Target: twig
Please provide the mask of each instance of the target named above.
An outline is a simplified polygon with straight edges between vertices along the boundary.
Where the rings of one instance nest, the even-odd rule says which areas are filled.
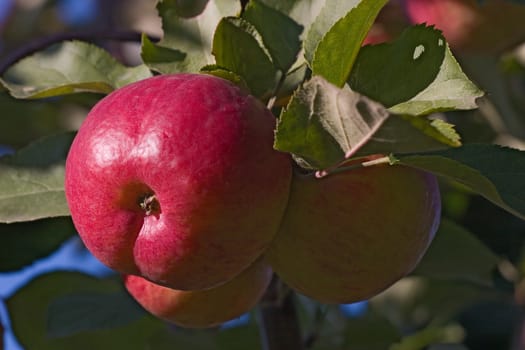
[[[294,294],[289,290],[283,296],[280,281],[275,277],[264,296],[258,308],[258,322],[263,350],[303,350],[304,348],[301,332],[294,302]]]

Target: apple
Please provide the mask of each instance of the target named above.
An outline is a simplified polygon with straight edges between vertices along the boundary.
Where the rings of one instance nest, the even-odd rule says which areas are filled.
[[[142,305],[147,311],[160,318],[185,328],[201,328],[212,327],[241,316],[255,306],[266,290],[272,278],[272,270],[263,259],[260,259],[239,275],[222,285],[211,289],[195,291],[181,291],[158,285],[138,276],[128,275],[124,277],[124,284],[128,291],[138,303]]]
[[[525,27],[523,23],[525,16],[525,6],[508,0],[486,0],[481,3],[477,0],[404,0],[406,12],[412,23],[423,23],[432,24],[442,31],[452,49],[458,52],[473,53],[497,53],[516,45],[525,40]]]
[[[124,274],[140,275],[156,283],[182,290],[204,289],[219,285],[233,278],[261,256],[277,232],[287,203],[292,173],[289,155],[273,150],[275,118],[263,104],[229,81],[207,74],[177,74],[152,77],[118,89],[104,98],[91,110],[72,143],[66,162],[65,191],[74,224],[87,248],[104,264]]]
[[[279,232],[266,254],[267,258],[275,272],[285,283],[300,293],[324,303],[350,303],[370,298],[388,287],[413,270],[431,242],[440,222],[440,194],[436,177],[430,173],[400,165],[388,165],[382,164],[334,173],[323,178],[297,173],[293,178],[289,205]]]

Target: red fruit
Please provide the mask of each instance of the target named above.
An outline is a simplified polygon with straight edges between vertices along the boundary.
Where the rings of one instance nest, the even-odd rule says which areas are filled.
[[[225,282],[240,273],[259,257],[277,232],[287,201],[291,176],[291,164],[288,156],[273,150],[273,142],[275,118],[260,102],[228,81],[213,76],[196,74],[160,75],[123,87],[104,98],[91,110],[73,142],[67,159],[65,186],[67,199],[75,226],[88,249],[105,264],[121,273],[141,275],[154,282],[183,290],[209,288]]]
[[[183,327],[192,328],[202,328],[215,326],[240,316],[255,306],[266,290],[272,278],[272,271],[268,264],[259,260],[233,279],[218,287],[199,291],[180,291],[158,285],[137,276],[124,276],[124,283],[130,294],[148,311],[158,317]]]
[[[476,0],[404,0],[407,13],[413,23],[422,23],[433,24],[442,31],[452,49],[463,52],[480,53],[497,53],[509,48],[525,40],[525,27],[523,23],[525,16],[525,7],[508,0],[487,0],[480,3]]]
[[[438,184],[434,175],[406,166],[377,165],[329,175],[321,180],[309,175],[296,175],[292,183],[289,205],[279,232],[268,251],[266,256],[275,272],[288,285],[302,294],[325,303],[348,303],[370,298],[388,287],[413,270],[428,247],[438,227],[440,219],[440,198]]]

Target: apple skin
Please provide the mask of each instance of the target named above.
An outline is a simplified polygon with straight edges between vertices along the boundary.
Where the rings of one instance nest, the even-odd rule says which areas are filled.
[[[216,326],[240,316],[254,307],[263,295],[269,284],[273,274],[271,268],[263,259],[259,259],[239,275],[222,285],[211,289],[196,291],[184,291],[172,289],[158,285],[138,276],[128,275],[124,276],[124,285],[133,298],[149,312],[162,319],[180,326],[188,328],[204,328]]]
[[[421,23],[434,24],[438,29],[442,30],[445,37],[453,50],[463,53],[478,53],[497,54],[516,45],[525,40],[525,27],[522,22],[525,17],[525,6],[506,0],[487,0],[480,4],[475,0],[404,0],[406,12],[412,23]]]
[[[438,184],[435,175],[404,166],[376,165],[332,174],[320,179],[312,175],[296,174],[293,180],[288,208],[279,232],[267,253],[266,257],[277,275],[288,285],[300,293],[324,303],[349,303],[367,299],[379,293],[413,270],[428,247],[439,225],[441,205]]]
[[[124,87],[106,96],[89,113],[72,144],[66,163],[65,192],[75,226],[88,249],[104,264],[124,274],[140,275],[156,283],[183,290],[192,290],[210,288],[233,278],[261,256],[277,232],[287,203],[292,172],[289,155],[273,150],[275,118],[260,102],[227,80],[204,74],[179,74],[153,77]]]

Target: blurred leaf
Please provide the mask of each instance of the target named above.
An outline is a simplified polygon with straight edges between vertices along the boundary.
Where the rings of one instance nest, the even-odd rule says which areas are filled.
[[[0,222],[9,223],[34,220],[49,217],[68,216],[69,212],[64,193],[64,165],[68,150],[75,134],[70,132],[49,137],[36,142],[19,151],[13,156],[4,157],[0,159]]]
[[[241,18],[231,17],[227,17],[222,19],[218,25],[213,40],[213,53],[216,59],[217,65],[225,68],[241,76],[246,82],[255,96],[260,97],[267,97],[273,90],[276,83],[276,76],[277,72],[265,47],[261,37],[253,25]]]
[[[143,61],[147,63],[148,67],[153,70],[160,73],[175,73],[179,71],[176,69],[172,71],[176,66],[173,62],[182,62],[186,58],[186,54],[180,51],[157,45],[150,41],[150,40],[144,33],[142,36],[141,57]]]
[[[319,44],[323,38],[337,22],[348,14],[353,8],[357,6],[360,0],[325,0],[323,6],[308,30],[303,44],[305,52],[305,59],[311,64],[314,59],[314,54]]]
[[[459,148],[412,155],[395,155],[400,159],[401,163],[428,171],[458,182],[518,217],[525,219],[525,169],[525,152],[495,145],[481,144],[469,144]]]
[[[204,66],[215,63],[211,51],[212,43],[215,30],[222,17],[237,15],[241,9],[239,1],[223,0],[209,0],[203,12],[192,18],[181,18],[178,12],[179,0],[162,0],[157,5],[157,9],[162,20],[164,35],[161,41],[157,45],[150,42],[143,42],[143,50],[146,54],[143,58],[146,65],[161,73],[197,72]],[[178,53],[185,54],[183,61]]]
[[[344,334],[345,340],[343,349],[353,349],[380,350],[389,349],[390,345],[400,340],[400,334],[397,328],[383,316],[373,310],[371,310],[363,317],[347,319]]]
[[[23,59],[12,66],[5,72],[1,81],[14,97],[21,98],[41,98],[81,92],[91,92],[107,94],[113,90],[136,81],[150,77],[151,73],[147,67],[143,65],[135,67],[125,67],[114,59],[109,53],[94,45],[79,41],[67,41],[52,46],[45,50]]]
[[[99,279],[79,273],[71,272],[54,272],[36,278],[7,300],[6,304],[11,318],[11,325],[15,335],[24,348],[28,349],[49,350],[68,350],[119,349],[125,346],[129,350],[147,350],[150,336],[164,328],[163,323],[147,316],[132,322],[124,327],[117,327],[109,329],[97,329],[97,325],[94,324],[91,331],[60,338],[50,337],[47,330],[50,308],[56,300],[76,294],[84,295],[97,293],[111,295],[122,291],[122,285],[116,281]],[[104,311],[92,309],[95,314]],[[70,310],[78,315],[77,310]],[[83,323],[82,319],[76,321]]]
[[[73,336],[83,332],[111,329],[127,325],[140,319],[145,316],[145,311],[123,290],[114,293],[98,292],[81,292],[65,295],[51,301],[48,310],[48,316],[47,331],[50,338],[60,338]]]
[[[484,92],[471,82],[461,69],[458,63],[447,46],[444,59],[438,74],[433,82],[427,87],[409,100],[397,104],[388,109],[393,113],[419,115],[424,115],[439,111],[462,110],[474,109],[477,108],[476,99],[483,96]]]
[[[246,7],[242,17],[252,24],[260,34],[264,44],[272,58],[274,65],[284,73],[287,72],[296,60],[298,54],[301,49],[301,42],[299,38],[302,32],[303,27],[284,14],[272,8],[257,0],[251,0]]]
[[[318,76],[313,78],[296,91],[286,109],[281,113],[276,134],[275,148],[281,151],[291,152],[305,161],[310,168],[323,169],[334,165],[348,157],[366,141],[388,117],[388,112],[379,104],[351,90],[347,87],[340,89]]]
[[[360,51],[348,80],[351,87],[355,90],[382,103],[388,107],[407,101],[415,96],[430,85],[436,78],[444,59],[446,43],[440,31],[424,25],[418,25],[406,29],[399,38],[390,43],[362,47]],[[399,114],[410,114],[406,111],[395,110]]]
[[[0,224],[0,272],[12,271],[21,269],[39,259],[49,255],[53,252],[66,240],[75,234],[76,232],[70,218],[54,218],[29,222],[9,224]]]
[[[366,36],[379,12],[387,2],[387,0],[361,0],[358,5],[354,8],[345,16],[336,22],[322,38],[315,50],[311,64],[313,74],[317,75],[321,75],[328,81],[337,86],[343,86],[349,76],[363,41]]]
[[[455,324],[452,324],[440,327],[428,327],[413,334],[405,337],[397,344],[391,346],[389,350],[417,350],[424,349],[433,344],[440,343],[460,343],[463,339],[464,334],[461,326]]]
[[[492,252],[492,251],[469,232],[460,226],[449,220],[444,219],[441,223],[440,227],[429,249],[415,270],[414,274],[432,278],[451,280],[475,283],[487,286],[493,286],[493,273],[501,259]]]

